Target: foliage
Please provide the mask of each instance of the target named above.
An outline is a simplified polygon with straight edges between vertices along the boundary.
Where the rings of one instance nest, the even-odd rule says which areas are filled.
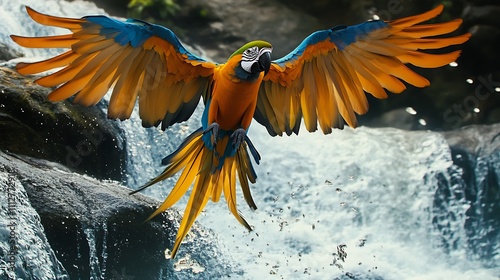
[[[139,18],[153,18],[165,20],[174,15],[180,10],[180,6],[176,2],[175,0],[130,0],[128,5],[129,11],[129,16]]]

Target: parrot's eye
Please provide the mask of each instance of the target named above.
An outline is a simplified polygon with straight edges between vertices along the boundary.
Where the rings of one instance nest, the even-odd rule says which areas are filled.
[[[247,59],[255,59],[259,52],[258,47],[255,46],[248,49],[246,49],[243,53],[243,57]]]
[[[258,60],[259,52],[259,48],[256,46],[244,50],[242,54],[241,65],[243,69],[249,73],[253,72],[252,71],[251,68],[254,63]]]

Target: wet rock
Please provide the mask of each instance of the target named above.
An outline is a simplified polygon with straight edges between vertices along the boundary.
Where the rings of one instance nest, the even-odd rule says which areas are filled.
[[[44,229],[40,221],[40,216],[30,204],[26,191],[17,177],[11,173],[13,171],[10,165],[4,165],[4,158],[0,156],[0,203],[1,207],[0,214],[0,279],[57,279],[64,280],[69,279],[66,271],[58,260],[45,235]]]
[[[500,259],[500,209],[500,124],[493,125],[469,126],[452,131],[443,133],[450,146],[454,165],[458,170],[450,174],[455,174],[457,178],[452,178],[456,182],[463,182],[464,198],[470,206],[466,213],[467,218],[465,225],[469,247],[472,252],[472,259],[480,259],[488,266],[495,267]],[[454,194],[447,194],[451,197]]]
[[[500,124],[496,124],[492,125],[488,125],[468,126],[452,131],[442,133],[448,142],[452,150],[460,150],[469,154],[475,157],[488,157],[496,153],[500,152]]]
[[[47,100],[47,96],[50,90],[39,86],[32,82],[37,78],[32,76],[24,77],[11,69],[0,67],[0,129],[2,133],[0,140],[0,149],[16,153],[58,162],[72,169],[98,178],[119,180],[123,178],[122,171],[125,164],[124,139],[116,122],[108,120],[102,103],[94,107],[87,108],[73,105],[68,101],[53,103]]]
[[[4,44],[0,42],[0,61],[6,61],[22,56],[22,54],[9,47],[9,46]]]
[[[26,205],[35,209],[43,226],[39,232],[50,244],[47,255],[52,252],[54,263],[60,262],[59,272],[53,279],[66,274],[72,279],[186,279],[196,274],[205,279],[218,278],[233,271],[229,262],[220,257],[220,253],[215,245],[213,233],[195,225],[186,241],[181,248],[176,262],[166,259],[164,251],[173,245],[180,216],[174,208],[148,222],[144,222],[160,202],[139,194],[129,196],[129,190],[112,181],[104,182],[72,172],[62,165],[28,157],[0,152],[0,178],[11,178],[19,188],[24,188],[27,196],[18,200],[16,205]],[[23,242],[32,238],[29,231],[19,228],[23,235],[18,238]],[[33,252],[28,247],[23,255],[15,256],[21,259]],[[29,223],[22,221],[23,217],[18,216],[18,223],[24,225]],[[37,269],[29,267],[25,269],[30,273]],[[0,223],[8,223],[4,218]],[[208,256],[219,256],[215,259]],[[28,277],[24,279],[35,279]]]
[[[384,113],[379,117],[373,119],[369,119],[363,122],[365,126],[376,127],[392,127],[407,130],[415,130],[422,126],[418,121],[418,117],[410,114],[404,109],[396,109],[388,112]]]

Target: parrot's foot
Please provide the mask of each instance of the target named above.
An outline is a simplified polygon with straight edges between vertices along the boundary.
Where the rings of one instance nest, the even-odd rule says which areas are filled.
[[[246,130],[242,128],[239,128],[232,133],[231,137],[233,140],[233,146],[234,148],[238,148],[240,144],[244,141],[246,134]]]
[[[218,123],[215,122],[211,124],[204,130],[203,134],[205,134],[209,132],[212,132],[213,140],[212,145],[215,146],[216,146],[218,138],[219,130],[220,128]]]

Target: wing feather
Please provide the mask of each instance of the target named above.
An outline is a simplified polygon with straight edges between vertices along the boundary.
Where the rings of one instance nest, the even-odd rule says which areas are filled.
[[[37,48],[69,48],[74,43],[78,42],[79,39],[73,38],[72,34],[64,34],[66,35],[47,36],[34,38],[12,35],[11,38],[18,44],[24,47]]]
[[[69,81],[75,77],[79,72],[81,70],[85,67],[86,63],[90,61],[94,58],[96,54],[92,54],[83,58],[81,57],[77,58],[73,63],[74,67],[68,68],[64,68],[50,75],[37,79],[36,83],[42,86],[48,87],[52,87]],[[54,101],[59,101],[67,98],[71,96],[67,96],[60,98],[60,93],[59,95],[55,90],[48,95],[49,100]]]
[[[356,121],[350,100],[348,94],[348,90],[345,79],[346,79],[344,71],[339,66],[335,57],[330,57],[330,61],[336,70],[333,74],[333,83],[335,91],[335,102],[339,110],[340,114],[349,125],[354,126],[356,125]]]
[[[88,106],[96,104],[113,87],[108,108],[108,117],[123,119],[129,118],[137,99],[139,99],[139,110],[144,126],[158,125],[163,121],[162,128],[165,129],[172,124],[186,120],[193,112],[202,95],[205,95],[211,82],[214,70],[218,65],[197,56],[187,50],[171,30],[141,21],[130,19],[124,22],[103,16],[91,16],[75,19],[50,16],[35,11],[27,6],[27,12],[36,22],[46,25],[69,29],[71,33],[63,35],[36,37],[11,36],[13,40],[22,46],[36,48],[66,48],[71,49],[60,55],[40,62],[17,64],[17,70],[22,74],[35,74],[61,67],[63,69],[36,80],[38,84],[48,87],[58,87],[48,96],[51,101],[60,101],[75,95],[73,102]]]
[[[388,98],[386,90],[395,93],[400,93],[406,89],[404,82],[417,87],[424,87],[430,84],[428,80],[416,73],[404,64],[409,64],[424,68],[435,68],[449,64],[458,58],[460,51],[454,51],[442,53],[427,53],[422,50],[443,48],[464,43],[470,38],[470,33],[446,38],[433,37],[451,33],[459,27],[463,20],[458,19],[442,23],[420,24],[439,15],[444,7],[440,5],[425,13],[388,22],[380,21],[372,21],[350,27],[339,27],[312,33],[294,50],[284,57],[273,61],[270,71],[265,77],[259,92],[257,106],[254,118],[266,128],[271,136],[298,133],[302,118],[308,131],[316,131],[318,124],[324,133],[330,133],[333,128],[342,128],[344,120],[351,127],[357,126],[356,114],[363,114],[369,109],[365,91],[377,98]]]
[[[77,54],[71,51],[68,51],[49,59],[38,62],[32,63],[19,63],[16,65],[16,69],[20,74],[25,75],[36,73],[44,72],[52,69],[57,68],[68,65],[78,57]]]

